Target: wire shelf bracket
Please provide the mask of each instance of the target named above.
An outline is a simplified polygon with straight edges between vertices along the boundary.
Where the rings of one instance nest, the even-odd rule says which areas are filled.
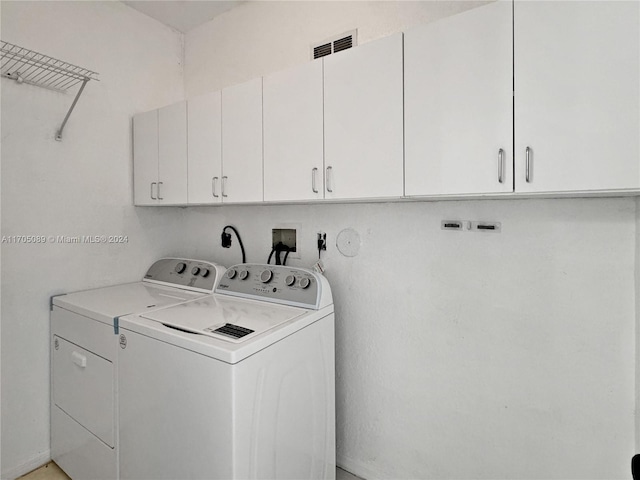
[[[1,44],[1,76],[7,78],[15,80],[19,84],[25,83],[60,92],[65,92],[79,84],[80,86],[73,101],[60,127],[56,133],[55,139],[61,141],[64,128],[82,93],[87,83],[91,80],[99,81],[98,73],[10,43],[0,40]]]

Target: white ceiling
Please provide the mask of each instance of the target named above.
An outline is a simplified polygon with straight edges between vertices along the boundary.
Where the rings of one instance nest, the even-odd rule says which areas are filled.
[[[122,1],[127,5],[183,33],[185,33],[191,29],[209,21],[218,15],[241,4],[246,0],[134,0],[130,1]]]

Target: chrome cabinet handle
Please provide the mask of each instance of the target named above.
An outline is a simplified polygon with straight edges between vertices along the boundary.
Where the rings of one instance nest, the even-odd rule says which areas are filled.
[[[329,166],[326,169],[326,188],[327,192],[331,193],[333,192],[332,181],[332,168],[333,167]]]
[[[500,148],[498,154],[498,182],[500,183],[504,183],[504,167],[505,153],[504,149]]]
[[[212,178],[212,193],[213,197],[218,198],[219,198],[219,196],[216,192],[216,183],[219,178],[218,176]]]
[[[527,183],[531,183],[532,179],[532,151],[531,147],[527,146],[525,152],[525,179]]]
[[[318,170],[319,169],[314,167],[312,170],[312,189],[313,193],[319,193],[317,189],[316,182],[316,175]]]
[[[221,186],[222,188],[222,197],[227,197],[229,196],[225,193],[226,181],[229,178],[226,176],[222,176]]]
[[[158,182],[157,187],[157,196],[158,200],[164,200],[164,198],[160,196],[160,186],[164,183],[162,182]]]
[[[156,185],[156,182],[152,182],[150,185],[150,195],[151,199],[156,200],[157,200],[157,198],[153,196],[153,186]]]

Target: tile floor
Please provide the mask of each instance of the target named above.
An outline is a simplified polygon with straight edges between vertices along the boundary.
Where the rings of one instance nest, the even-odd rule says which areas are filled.
[[[49,463],[21,477],[20,480],[70,480],[68,476],[53,462],[49,462]],[[344,470],[337,468],[336,471],[336,480],[361,480],[361,479]]]
[[[28,480],[69,480],[69,478],[54,462],[50,462],[37,469],[19,478],[19,480],[25,479]]]

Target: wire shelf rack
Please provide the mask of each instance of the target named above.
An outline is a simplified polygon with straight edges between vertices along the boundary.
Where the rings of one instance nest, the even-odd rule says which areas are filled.
[[[98,73],[8,42],[0,40],[0,58],[1,76],[7,78],[15,80],[19,84],[25,83],[60,92],[65,92],[74,87],[80,85],[78,92],[63,122],[56,135],[56,140],[61,140],[64,127],[87,83],[91,80],[99,81]]]
[[[58,91],[65,91],[84,81],[97,80],[98,73],[16,45],[1,40],[1,75],[15,80],[19,83],[26,83]]]

